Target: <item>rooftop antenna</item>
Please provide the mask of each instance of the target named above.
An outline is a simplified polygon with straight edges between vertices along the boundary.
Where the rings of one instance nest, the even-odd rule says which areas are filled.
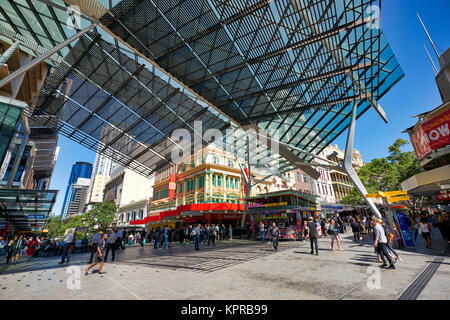
[[[424,45],[426,44],[423,44],[427,54],[431,62],[435,76],[437,76],[438,72],[438,71],[435,64],[430,55],[429,51],[428,51],[426,46]]]
[[[439,60],[439,55],[435,45],[430,36],[430,35],[427,30],[418,13],[417,11],[417,16],[427,36],[436,54]]]

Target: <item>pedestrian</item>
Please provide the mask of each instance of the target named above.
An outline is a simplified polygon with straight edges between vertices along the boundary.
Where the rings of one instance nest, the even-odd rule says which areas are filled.
[[[322,235],[325,237],[327,237],[326,223],[326,219],[325,218],[321,220]]]
[[[420,221],[419,226],[419,234],[425,239],[426,243],[426,247],[432,249],[431,247],[432,245],[431,240],[431,236],[433,233],[431,225],[427,218],[423,217]]]
[[[69,263],[70,259],[69,254],[69,249],[72,244],[74,236],[73,235],[72,230],[69,230],[67,235],[62,238],[63,242],[64,242],[62,255],[61,262],[60,260],[59,264],[63,264],[65,259],[67,259],[66,263]]]
[[[11,239],[8,243],[6,247],[7,257],[6,264],[8,264],[11,259],[12,264],[13,263],[14,263],[15,254],[13,248],[15,247],[15,243],[18,241],[18,237],[16,236],[12,238]]]
[[[106,252],[104,258],[104,262],[107,262],[107,258],[110,250],[112,253],[112,257],[111,261],[113,262],[115,259],[115,253],[117,246],[117,235],[114,229],[112,229],[111,233],[108,237],[106,241]]]
[[[198,225],[194,230],[195,234],[194,236],[194,240],[195,250],[200,250],[199,246],[200,240],[201,226],[199,223]]]
[[[102,235],[99,230],[94,235],[91,240],[90,255],[89,265],[90,264],[92,264],[93,259],[94,255],[97,251],[97,246],[98,242],[102,239]]]
[[[233,229],[231,225],[229,225],[229,230],[228,228],[229,234],[229,240],[232,240],[233,233]]]
[[[260,228],[259,233],[261,240],[261,244],[264,245],[264,241],[265,231],[265,226],[263,222],[260,222]]]
[[[337,242],[338,247],[339,251],[343,251],[342,247],[341,246],[339,234],[339,230],[334,219],[332,219],[331,222],[330,227],[331,245],[331,251],[334,251],[334,242]]]
[[[2,255],[6,254],[7,242],[8,241],[5,241],[3,237],[0,237],[0,256],[4,256]]]
[[[96,262],[90,265],[85,271],[85,275],[88,275],[89,270],[93,267],[99,263],[100,263],[99,269],[98,273],[100,274],[104,273],[102,272],[103,264],[103,255],[105,250],[106,244],[107,234],[105,233],[102,238],[97,244],[96,258]]]
[[[208,242],[208,247],[211,240],[213,247],[215,247],[216,231],[214,224],[210,227],[210,236]]]
[[[364,220],[361,220],[357,223],[359,223],[359,228],[360,240],[363,241],[368,242],[368,237],[366,229]]]
[[[206,235],[206,240],[208,244],[209,247],[210,239],[210,225],[206,225],[205,231]]]
[[[275,222],[273,222],[272,231],[271,229],[271,234],[274,250],[276,253],[278,250],[278,242],[280,234],[280,231],[278,227]]]
[[[37,241],[35,236],[33,236],[27,244],[28,249],[27,250],[28,261],[30,261],[32,256],[33,256],[38,245],[38,241]]]
[[[144,247],[143,237],[141,233],[139,231],[136,235],[136,242],[142,246],[140,247]]]
[[[153,234],[154,245],[154,249],[158,249],[158,242],[160,237],[159,234],[159,227],[157,227]]]
[[[308,230],[306,218],[303,223],[303,227],[302,231],[303,239],[306,240],[307,238]]]
[[[164,241],[163,248],[168,248],[168,244],[169,230],[167,224],[163,229],[163,237]]]
[[[379,223],[377,218],[373,217],[370,222],[372,229],[373,227],[375,240],[374,242],[374,246],[376,250],[380,255],[383,262],[384,263],[380,266],[383,267],[388,267],[388,269],[396,269],[393,261],[390,255],[387,250],[387,244],[388,240],[385,234],[385,232],[383,228]],[[386,259],[389,261],[389,268],[386,260]]]
[[[221,241],[219,240],[221,240],[220,233],[220,227],[218,223],[216,226],[216,228],[215,226],[217,240]]]
[[[392,245],[392,241],[394,237],[394,235],[388,231],[387,225],[381,220],[378,220],[378,221],[381,225],[383,228],[385,232],[385,235],[388,241],[387,240],[386,246],[387,244],[388,253],[392,255],[390,256],[394,256],[394,263],[398,261],[400,262],[404,262],[403,261],[396,251],[393,249]]]
[[[314,246],[315,248],[316,255],[320,255],[318,253],[318,229],[321,228],[317,226],[312,217],[310,217],[307,226],[308,236],[310,240],[311,252],[309,253],[314,254]]]
[[[359,224],[353,219],[352,218],[350,225],[351,226],[354,237],[354,242],[359,243],[360,243],[360,239]]]

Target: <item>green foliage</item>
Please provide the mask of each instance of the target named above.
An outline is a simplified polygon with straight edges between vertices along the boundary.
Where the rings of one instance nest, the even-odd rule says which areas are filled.
[[[95,204],[93,209],[83,214],[84,218],[87,223],[89,227],[89,231],[91,234],[94,230],[94,226],[98,225],[98,230],[105,232],[111,224],[116,217],[117,207],[113,202],[109,201],[103,201],[105,202]]]
[[[364,203],[364,201],[361,196],[359,192],[356,188],[353,188],[351,192],[342,198],[342,203],[355,206],[358,205],[360,205]]]
[[[64,235],[66,229],[71,228],[84,227],[88,226],[88,232],[92,235],[94,230],[94,226],[98,225],[98,229],[105,232],[116,216],[117,208],[115,204],[109,201],[106,201],[102,203],[95,204],[93,209],[81,215],[72,217],[62,221],[61,217],[50,217],[47,222],[45,228],[48,229],[48,237],[52,238],[62,236]],[[87,235],[83,232],[77,232],[77,239],[80,240],[82,239]]]

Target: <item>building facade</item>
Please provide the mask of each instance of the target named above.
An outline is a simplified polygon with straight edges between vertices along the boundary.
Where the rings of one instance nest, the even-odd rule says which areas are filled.
[[[117,168],[112,173],[111,178],[107,181],[103,190],[103,201],[111,201],[115,203],[118,209],[117,216],[113,225],[119,227],[130,227],[130,221],[136,220],[136,217],[144,218],[144,215],[147,215],[147,204],[153,193],[154,178],[147,178],[129,169]]]
[[[81,215],[84,211],[85,207],[86,199],[88,196],[88,191],[90,183],[90,179],[84,178],[78,178],[76,182],[70,185],[68,192],[67,198],[64,204],[62,218],[63,220],[77,215]]]
[[[91,178],[92,172],[92,164],[87,162],[76,162],[72,167],[68,183],[62,208],[61,215],[63,219],[67,216],[67,209],[69,205],[70,201],[69,193],[72,186],[76,184],[79,178],[89,179],[89,183]],[[84,205],[86,201],[86,197],[84,197],[85,202],[82,204]],[[87,195],[87,190],[86,193]]]

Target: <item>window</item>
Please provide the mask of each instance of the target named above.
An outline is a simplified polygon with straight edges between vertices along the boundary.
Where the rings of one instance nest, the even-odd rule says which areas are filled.
[[[198,187],[200,188],[204,187],[204,176],[199,176],[198,179]]]
[[[180,183],[179,186],[179,192],[182,193],[183,191],[183,183]]]
[[[228,160],[227,164],[229,168],[230,167],[234,167],[234,164],[232,160]]]
[[[155,192],[154,196],[154,200],[158,200],[159,192]]]
[[[220,160],[219,157],[215,156],[213,156],[212,159],[213,164],[220,164]]]
[[[308,175],[304,174],[303,177],[303,182],[307,183],[309,179],[308,180]]]

